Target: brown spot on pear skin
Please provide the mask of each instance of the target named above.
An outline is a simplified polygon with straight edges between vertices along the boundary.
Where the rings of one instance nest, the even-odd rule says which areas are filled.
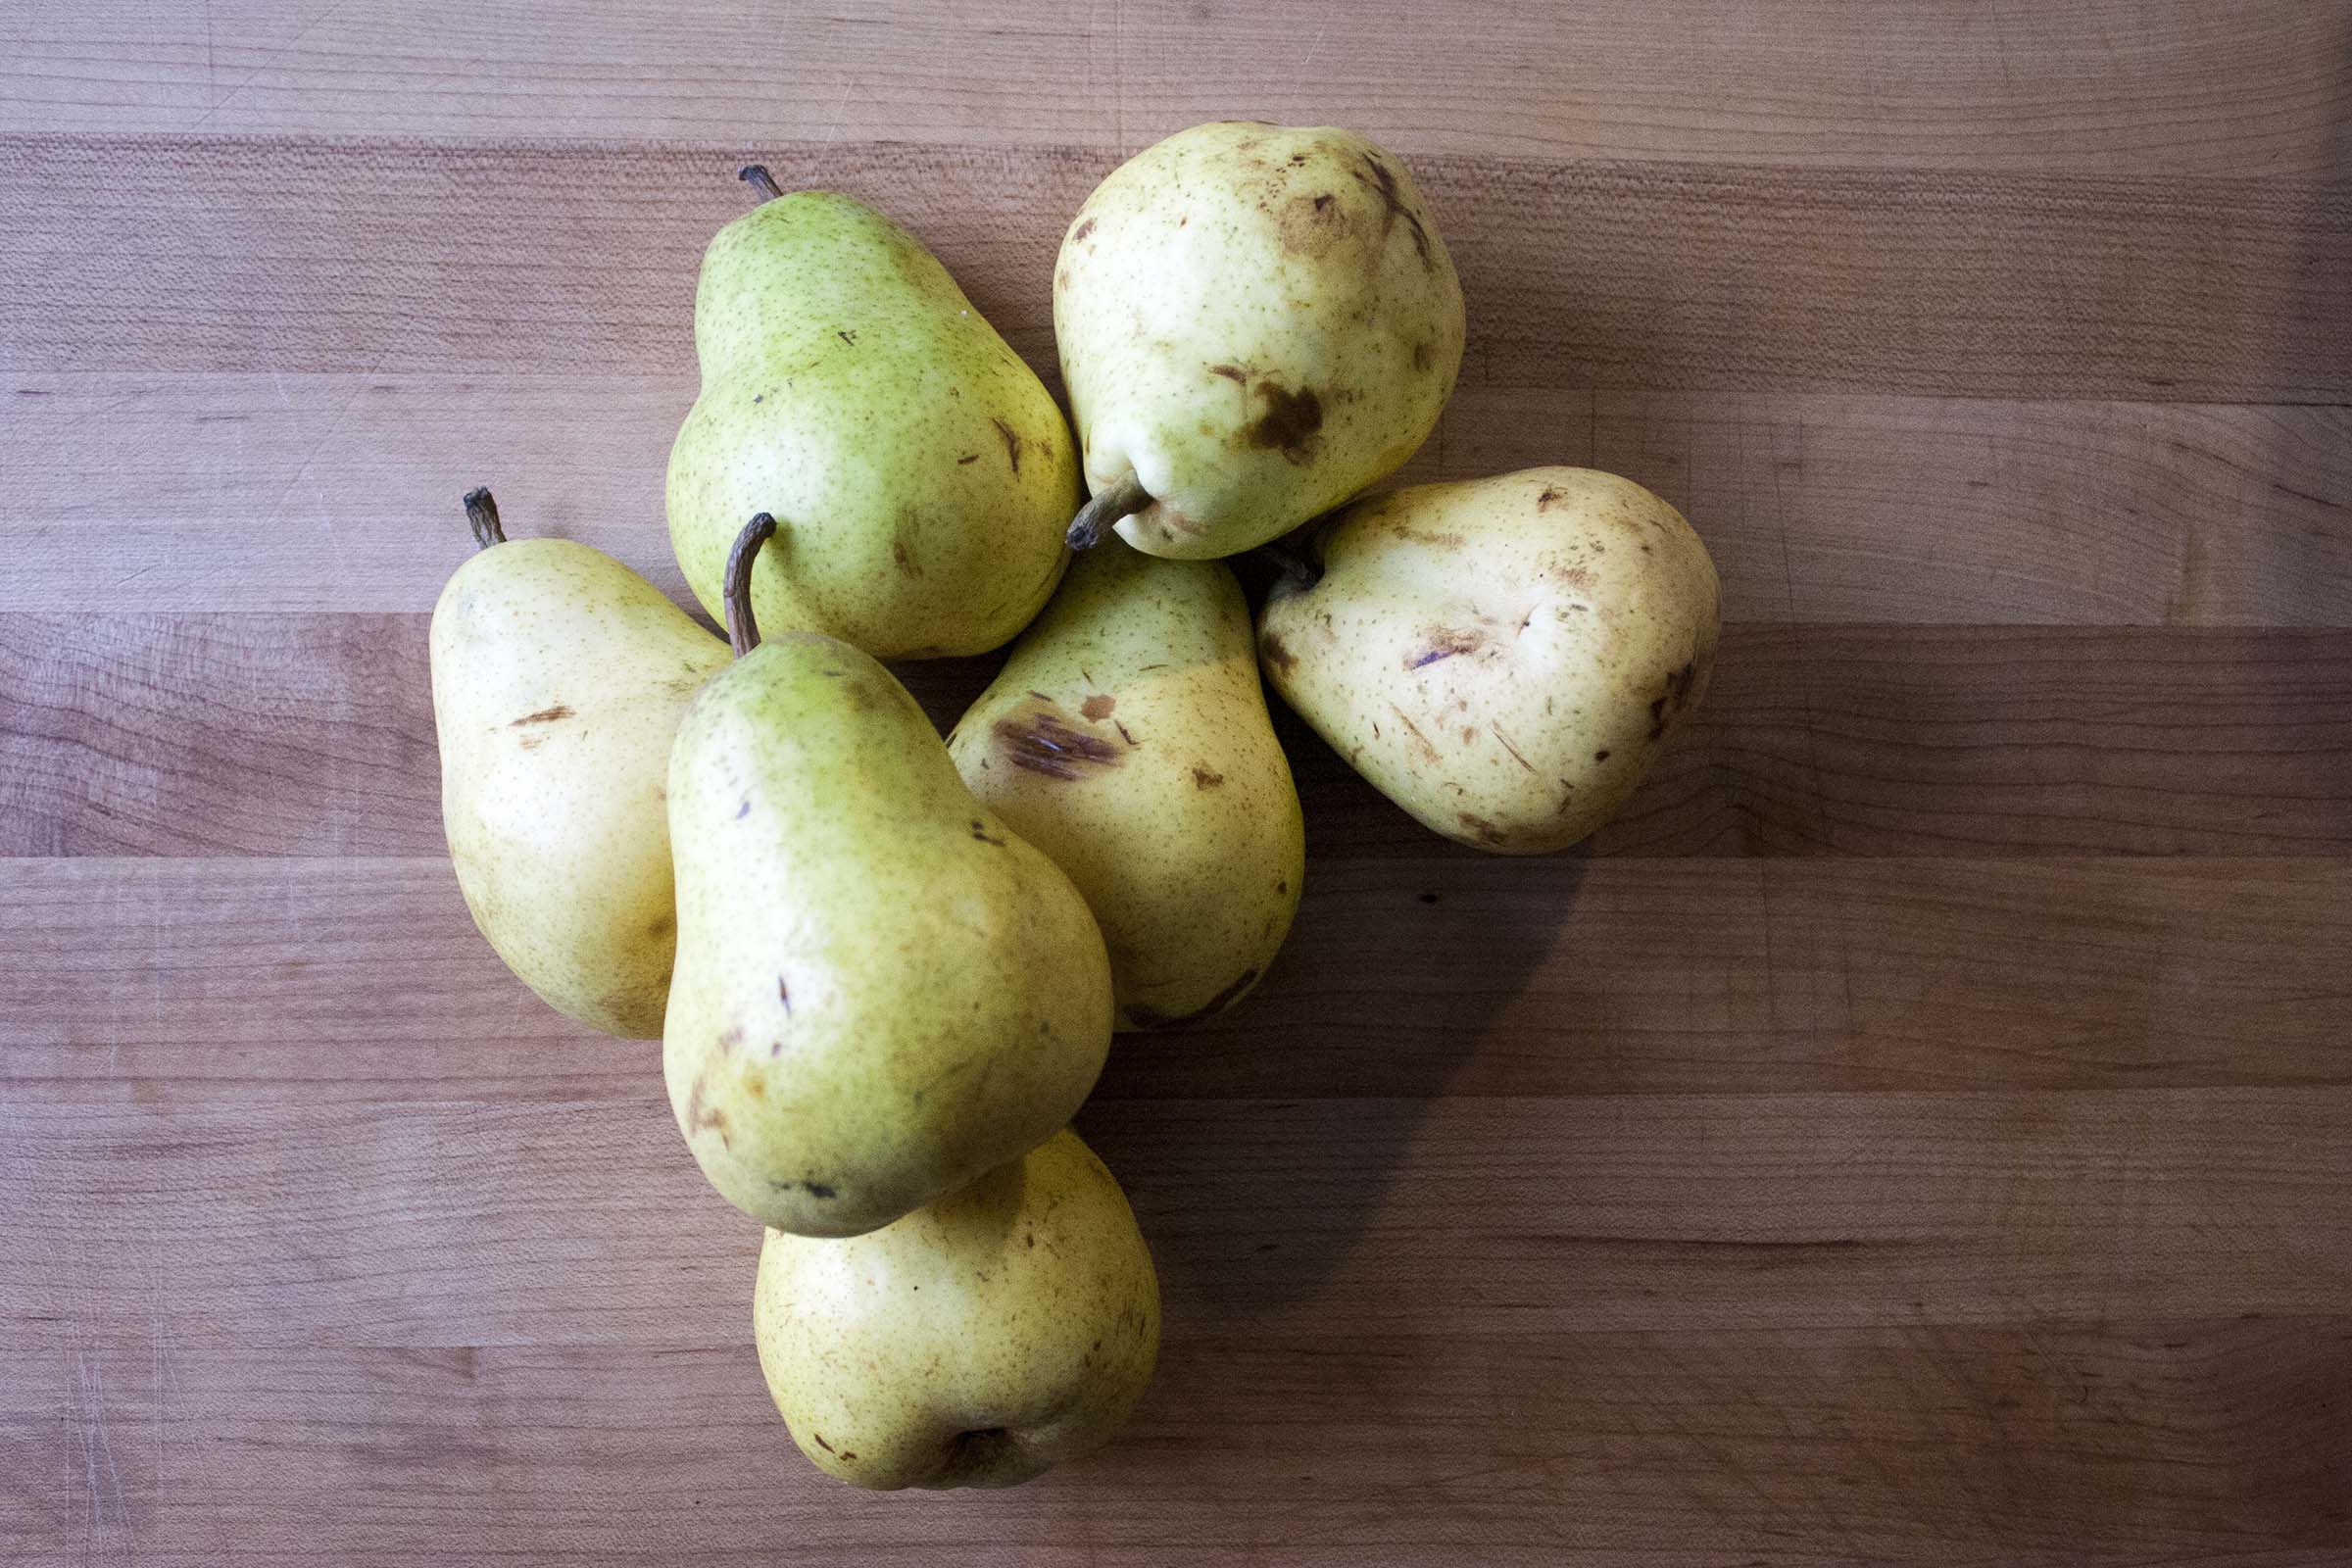
[[[749,1077],[744,1082],[743,1087],[746,1094],[755,1099],[765,1100],[767,1091],[765,1079],[757,1077]]]
[[[1611,755],[1611,751],[1607,749],[1602,749],[1595,752],[1593,760],[1596,763],[1607,760]]]
[[[1446,659],[1474,652],[1484,646],[1485,638],[1479,632],[1428,627],[1423,633],[1428,642],[1425,647],[1407,651],[1403,658],[1403,667],[1408,670],[1418,669]]]
[[[893,561],[896,567],[901,573],[911,578],[921,578],[924,574],[922,568],[914,559],[905,539],[896,539],[893,543]]]
[[[1072,232],[1070,238],[1072,243],[1082,242],[1091,235],[1097,226],[1098,221],[1097,218],[1089,217],[1082,220]]]
[[[1124,753],[1116,744],[1073,725],[1057,706],[1033,696],[1031,700],[996,722],[992,728],[996,750],[1013,766],[1054,779],[1072,780],[1094,775],[1121,763]]]
[[[724,1112],[705,1105],[708,1079],[699,1075],[692,1085],[683,1120],[684,1133],[690,1140],[699,1132],[707,1129],[716,1131],[723,1146],[731,1148],[727,1119]]]
[[[1098,721],[1110,716],[1116,706],[1115,698],[1108,694],[1097,693],[1087,697],[1081,705],[1081,712],[1086,719]]]
[[[992,417],[992,422],[999,432],[1006,448],[1011,471],[1016,474],[1020,471],[1021,457],[1024,443],[1020,435],[1001,417]]]
[[[1191,771],[1197,789],[1203,790],[1221,786],[1224,782],[1224,775],[1202,765],[1195,765]]]
[[[1394,172],[1377,154],[1366,154],[1362,169],[1349,171],[1357,182],[1374,192],[1384,204],[1383,232],[1384,238],[1400,217],[1407,222],[1418,255],[1425,269],[1435,271],[1435,263],[1428,234],[1420,217],[1404,202]]]
[[[1415,344],[1411,352],[1411,366],[1416,372],[1427,372],[1434,368],[1434,349],[1431,343],[1424,341]]]
[[[1285,673],[1291,672],[1298,665],[1298,659],[1278,633],[1268,631],[1259,638],[1259,650],[1262,658]]]
[[[1501,730],[1496,726],[1490,724],[1490,729],[1497,741],[1514,760],[1524,768],[1531,772],[1535,771],[1532,764]]]
[[[1489,846],[1502,844],[1506,837],[1493,820],[1473,813],[1459,812],[1457,816],[1463,828],[1474,836],[1480,844]]]
[[[1301,466],[1310,461],[1323,420],[1321,398],[1310,388],[1294,393],[1271,383],[1260,382],[1255,390],[1265,404],[1264,413],[1242,431],[1244,442],[1254,448],[1279,451],[1291,463]]]
[[[957,459],[958,466],[968,466],[978,461],[979,454],[975,453],[962,456]]]
[[[1140,1029],[1159,1029],[1187,1024],[1222,1011],[1243,994],[1257,978],[1259,971],[1253,966],[1222,989],[1204,1004],[1194,1011],[1179,1015],[1164,1014],[1147,1005],[1131,1004],[1125,1010],[1130,1020]]]
[[[1539,512],[1548,510],[1550,506],[1561,499],[1563,493],[1555,487],[1546,486],[1538,497],[1536,505]]]
[[[1392,710],[1402,723],[1428,760],[1435,761],[1440,759],[1440,752],[1415,722],[1392,703]]]
[[[747,1036],[743,1026],[738,1025],[729,1027],[716,1038],[716,1048],[721,1054],[725,1054],[742,1044]]]
[[[1650,727],[1647,738],[1653,741],[1662,738],[1671,717],[1680,713],[1686,707],[1695,679],[1695,661],[1690,662],[1666,677],[1666,690],[1649,705]]]
[[[1275,219],[1278,240],[1283,251],[1312,261],[1325,257],[1335,248],[1350,227],[1348,215],[1330,192],[1310,196],[1302,194],[1285,200]]]
[[[1240,383],[1247,383],[1249,376],[1247,371],[1239,366],[1228,364],[1219,364],[1207,367],[1211,374],[1227,378]]]
[[[511,722],[509,727],[515,728],[558,721],[575,716],[572,709],[559,704],[522,716]]]

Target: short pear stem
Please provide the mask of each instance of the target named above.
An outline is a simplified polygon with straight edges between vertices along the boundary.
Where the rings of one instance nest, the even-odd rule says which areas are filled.
[[[488,487],[478,487],[464,496],[464,504],[468,522],[478,549],[485,550],[506,540],[495,501]]]
[[[1132,471],[1116,483],[1093,496],[1077,513],[1065,535],[1065,542],[1074,552],[1092,549],[1116,522],[1151,506],[1154,500]]]
[[[752,568],[760,549],[775,532],[776,522],[771,514],[762,512],[755,515],[741,532],[731,548],[725,569],[723,598],[726,623],[733,655],[740,660],[759,646],[760,637],[751,598]]]
[[[763,165],[754,164],[740,168],[738,177],[755,188],[760,194],[762,201],[780,198],[784,193]]]

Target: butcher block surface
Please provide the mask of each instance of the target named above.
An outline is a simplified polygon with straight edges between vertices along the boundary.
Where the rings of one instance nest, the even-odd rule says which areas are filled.
[[[1573,1568],[2344,1564],[2352,1545],[2352,5],[2313,0],[1782,0],[844,4],[30,3],[0,23],[0,1562],[54,1564],[1561,1564]],[[801,1460],[765,1395],[749,1338],[757,1231],[706,1189],[668,1115],[655,1045],[595,1038],[535,1001],[473,931],[445,856],[425,651],[429,608],[470,547],[458,497],[489,483],[514,532],[591,542],[685,599],[661,517],[666,447],[695,389],[690,302],[702,245],[746,204],[738,163],[875,200],[929,242],[1016,349],[1052,380],[1051,264],[1067,217],[1121,156],[1204,118],[1348,123],[1411,164],[1463,276],[1470,335],[1458,395],[1408,479],[1583,463],[1636,477],[1689,514],[1720,564],[1728,627],[1708,703],[1618,821],[1564,857],[1489,858],[1429,837],[1284,716],[1308,816],[1309,874],[1295,934],[1259,990],[1220,1020],[1120,1043],[1078,1127],[1124,1183],[1160,1266],[1166,1332],[1156,1384],[1114,1446],[1014,1493],[869,1495]],[[983,660],[903,668],[943,723],[986,684]]]

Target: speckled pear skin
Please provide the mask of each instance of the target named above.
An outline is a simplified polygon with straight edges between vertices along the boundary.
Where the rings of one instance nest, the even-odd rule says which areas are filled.
[[[1402,466],[1432,430],[1456,378],[1464,343],[1463,296],[1451,262],[1403,165],[1368,141],[1345,129],[1223,122],[1189,129],[1147,150],[1109,174],[1075,217],[1061,248],[1055,278],[1054,326],[1089,486],[1100,493],[1132,471],[1155,502],[1117,526],[1137,549],[1167,558],[1220,558],[1267,543]]]
[[[722,1196],[761,1223],[806,1236],[849,1237],[884,1225],[1043,1142],[1070,1119],[1102,1068],[1113,1023],[1108,963],[1096,922],[1067,877],[967,792],[928,717],[893,676],[854,647],[817,634],[773,637],[711,680],[685,715],[670,760],[669,822],[677,875],[678,951],[664,1032],[664,1072],[676,1120],[707,1176]]]
[[[1069,873],[1097,915],[1108,947],[1121,1028],[1151,1028],[1190,1021],[1229,1007],[1261,977],[1292,924],[1303,878],[1303,829],[1299,801],[1263,699],[1247,604],[1231,572],[1219,563],[1154,560],[1108,538],[1077,560],[1058,592],[948,741],[951,753],[971,791]]]
[[[1330,520],[1317,540],[1325,574],[1309,589],[1277,590],[1260,614],[1259,653],[1268,678],[1287,703],[1388,798],[1435,831],[1471,847],[1512,855],[1555,852],[1592,834],[1632,795],[1659,748],[1706,693],[1720,627],[1720,588],[1712,561],[1691,526],[1666,502],[1632,481],[1586,468],[1543,467],[1474,481],[1409,488],[1360,502]]]
[[[675,945],[671,867],[664,796],[670,741],[691,699],[728,658],[728,648],[622,564],[584,545],[554,538],[501,542],[467,560],[447,583],[433,613],[429,642],[445,829],[460,885],[477,926],[515,974],[560,1012],[606,1032],[632,1039],[661,1035]]]
[[[926,249],[880,213],[841,194],[803,191],[767,201],[719,231],[705,255],[694,317],[704,386],[671,450],[666,503],[673,547],[691,588],[716,619],[727,553],[747,516],[769,511],[780,526],[755,566],[753,608],[762,628],[826,631],[884,659],[984,653],[1014,637],[1049,597],[1068,559],[1060,538],[1079,497],[1074,442],[1053,398]]]
[[[1160,1301],[1151,1255],[1117,1181],[1076,1135],[1065,1130],[1025,1155],[883,1229],[847,1241],[818,1241],[769,1230],[759,1265],[755,1310],[756,1342],[769,1390],[801,1451],[829,1475],[870,1489],[1009,1487],[1097,1448],[1123,1426],[1151,1381],[1159,1338]]]

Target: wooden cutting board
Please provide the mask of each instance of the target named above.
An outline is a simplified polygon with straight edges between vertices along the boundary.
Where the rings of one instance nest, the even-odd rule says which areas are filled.
[[[269,1],[35,4],[0,23],[0,1560],[31,1563],[1618,1564],[2342,1564],[2352,1555],[2352,6],[2298,0],[1306,4],[1301,0],[856,6]],[[1012,1494],[869,1496],[819,1479],[769,1408],[748,1340],[755,1233],[706,1191],[666,1115],[654,1048],[588,1038],[530,998],[472,931],[441,850],[425,614],[467,546],[457,498],[487,481],[517,531],[585,539],[681,591],[660,517],[663,457],[694,385],[689,304],[700,247],[744,202],[737,162],[873,198],[922,233],[1030,362],[1051,372],[1050,262],[1068,215],[1118,157],[1194,121],[1234,114],[1354,124],[1400,152],[1430,194],[1469,293],[1471,345],[1458,397],[1412,477],[1586,462],[1638,477],[1688,512],[1719,559],[1731,626],[1707,710],[1590,853],[1505,862],[1430,839],[1287,724],[1309,813],[1310,874],[1296,936],[1247,1006],[1191,1034],[1125,1041],[1079,1125],[1130,1190],[1165,1281],[1166,1348],[1154,1391],[1117,1446]],[[943,719],[985,681],[985,661],[911,672]]]

